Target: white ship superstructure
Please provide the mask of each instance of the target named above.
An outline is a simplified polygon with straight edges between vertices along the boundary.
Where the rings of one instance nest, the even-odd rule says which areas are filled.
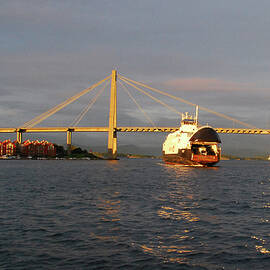
[[[194,133],[198,130],[197,123],[198,122],[194,120],[192,116],[187,113],[183,114],[182,113],[182,118],[181,125],[178,131],[175,132],[168,135],[164,143],[163,144],[163,151],[167,154],[177,154],[179,149],[191,149],[191,146],[190,139]]]

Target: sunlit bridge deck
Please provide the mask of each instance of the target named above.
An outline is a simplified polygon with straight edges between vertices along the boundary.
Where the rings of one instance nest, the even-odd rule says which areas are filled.
[[[180,128],[178,127],[118,127],[117,126],[116,131],[121,132],[174,132],[178,130]],[[270,129],[253,129],[225,128],[213,128],[219,133],[223,133],[230,134],[228,133],[237,134],[266,134],[264,135],[270,134]]]
[[[53,132],[98,132],[108,132],[109,128],[107,127],[37,127],[27,128],[22,127],[18,128],[0,128],[0,133],[11,133],[15,132],[28,133],[34,133]]]
[[[236,134],[252,134],[265,135],[269,135],[270,133],[270,129],[248,129],[230,128],[215,128],[215,130],[219,133]]]
[[[0,128],[0,133],[17,133],[15,132],[28,133],[59,132],[108,132],[110,128],[106,127],[36,127],[32,128]],[[177,131],[180,127],[146,127],[124,126],[122,127],[117,127],[113,130],[119,132],[163,132],[168,133]],[[251,129],[229,128],[214,128],[218,133],[235,134],[247,134],[270,135],[270,129]]]

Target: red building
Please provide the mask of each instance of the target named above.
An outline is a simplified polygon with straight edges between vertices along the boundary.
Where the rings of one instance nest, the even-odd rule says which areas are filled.
[[[56,155],[56,149],[54,145],[54,144],[44,140],[40,142],[41,141],[36,140],[31,142],[32,141],[28,140],[23,142],[20,147],[20,152],[22,156],[42,157],[55,157]]]
[[[20,144],[19,145],[17,141],[11,142],[10,140],[6,140],[2,142],[0,142],[0,156],[14,156],[19,155],[25,157],[55,157],[56,155],[56,148],[54,144],[44,140],[40,142],[40,141],[37,140],[33,141],[27,140]]]
[[[4,140],[6,141],[0,142],[0,156],[15,156],[16,154],[17,147],[16,142],[12,142],[9,140]]]

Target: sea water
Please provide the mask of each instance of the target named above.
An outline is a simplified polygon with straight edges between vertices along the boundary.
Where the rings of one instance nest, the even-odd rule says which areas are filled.
[[[56,160],[0,160],[0,269],[223,269],[270,269],[270,161],[222,161],[214,168],[198,168],[164,165],[161,160],[151,159],[124,159],[116,161]]]

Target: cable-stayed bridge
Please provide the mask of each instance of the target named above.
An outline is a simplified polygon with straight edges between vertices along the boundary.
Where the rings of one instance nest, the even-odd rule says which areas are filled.
[[[191,106],[200,108],[200,110],[210,113],[238,124],[245,128],[214,128],[219,133],[246,134],[253,134],[270,135],[270,129],[259,129],[254,126],[227,115],[214,111],[205,107],[203,107],[181,98],[152,87],[140,82],[137,82],[121,75],[117,75],[117,71],[113,70],[111,75],[87,88],[56,106],[18,127],[12,128],[0,128],[0,133],[16,133],[18,143],[22,143],[22,133],[36,133],[59,132],[66,133],[67,139],[67,146],[69,150],[72,143],[72,133],[77,132],[108,132],[108,154],[111,159],[115,159],[117,156],[117,132],[173,132],[179,129],[179,127],[166,127],[156,126],[154,122],[138,102],[128,89],[129,86],[175,113],[181,115],[182,113],[178,111],[173,107],[152,95],[152,93],[156,93]],[[103,86],[101,88],[69,126],[61,127],[35,127],[48,118],[86,94],[100,86]],[[151,125],[152,126],[117,126],[117,90],[118,86],[121,86]],[[87,127],[80,127],[78,125],[83,118],[96,102],[110,82],[110,94],[109,121],[107,126]]]

